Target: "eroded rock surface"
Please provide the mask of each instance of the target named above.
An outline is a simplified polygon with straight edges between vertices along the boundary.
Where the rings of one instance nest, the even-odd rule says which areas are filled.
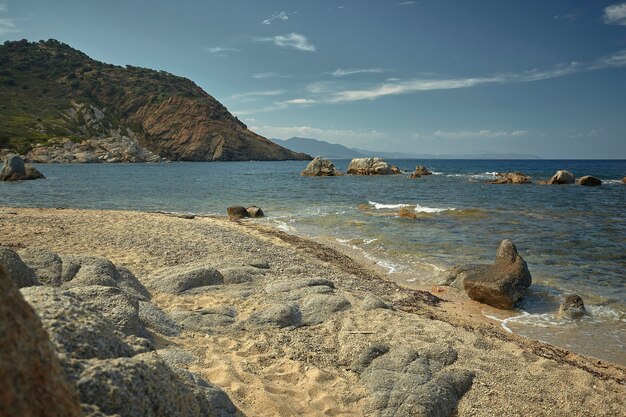
[[[323,158],[319,157],[314,158],[301,173],[302,176],[340,176],[343,174],[338,170],[337,170],[332,161]]]

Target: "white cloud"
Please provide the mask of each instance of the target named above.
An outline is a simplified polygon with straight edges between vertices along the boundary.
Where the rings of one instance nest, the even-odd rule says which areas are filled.
[[[282,11],[280,12],[276,12],[272,14],[269,18],[262,21],[261,23],[267,25],[271,24],[274,20],[280,20],[284,21],[288,20],[288,15],[286,11]]]
[[[626,66],[626,49],[613,55],[603,57],[587,63],[574,62],[558,65],[551,69],[545,70],[532,70],[519,73],[506,73],[480,77],[437,79],[418,79],[394,81],[389,81],[369,88],[339,91],[326,93],[326,97],[315,99],[319,102],[337,103],[367,100],[372,100],[387,96],[414,93],[424,91],[457,89],[468,88],[485,85],[518,83],[550,79],[583,72]]]
[[[520,137],[528,135],[529,131],[525,130],[503,131],[482,130],[476,131],[443,131],[440,130],[433,132],[432,136],[436,138],[453,139],[480,138],[493,138],[516,137]]]
[[[311,99],[303,98],[296,98],[298,99],[293,99],[287,100],[283,103],[292,104],[312,104],[316,103],[316,101]]]
[[[285,35],[277,35],[272,37],[262,38],[256,38],[255,40],[262,42],[273,42],[276,46],[291,48],[299,50],[304,51],[312,52],[316,50],[315,46],[311,43],[309,41],[306,36],[296,33],[290,33]]]
[[[203,48],[209,52],[209,53],[214,54],[230,52],[236,52],[241,50],[237,48],[227,47],[215,46],[217,47],[205,47]]]
[[[620,3],[622,4],[617,4],[609,6],[604,9],[604,23],[611,25],[626,25],[626,3]]]
[[[414,1],[405,1],[400,3],[399,2],[398,6],[411,6],[416,4],[418,2]]]
[[[13,19],[8,17],[0,17],[0,35],[19,32],[19,31]],[[0,13],[5,13],[9,10],[5,3],[0,3]]]
[[[283,90],[267,90],[265,91],[257,91],[242,93],[235,94],[231,96],[232,99],[237,100],[256,97],[260,97],[275,96],[283,94],[287,91]]]
[[[257,73],[252,75],[253,78],[258,79],[265,79],[275,77],[277,76],[277,74],[273,72],[266,72],[262,73]]]
[[[382,73],[386,71],[385,69],[379,68],[367,68],[363,69],[337,69],[331,73],[332,75],[336,77],[340,77],[357,74],[364,73]]]

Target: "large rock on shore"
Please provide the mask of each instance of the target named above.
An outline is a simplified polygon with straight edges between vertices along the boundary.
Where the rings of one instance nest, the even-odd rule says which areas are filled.
[[[155,291],[174,294],[179,294],[188,290],[200,287],[223,284],[225,279],[218,270],[212,267],[197,265],[188,265],[162,269],[156,272],[148,278],[149,282],[147,284],[150,289]]]
[[[6,272],[11,278],[17,286],[19,288],[27,287],[40,284],[35,273],[29,266],[24,263],[17,253],[10,249],[0,246],[0,267],[3,267]]]
[[[377,158],[355,158],[349,164],[347,173],[353,175],[385,175],[400,174],[401,172],[397,167],[389,164],[381,158],[375,157]]]
[[[432,174],[432,172],[426,168],[427,167],[421,165],[417,165],[414,171],[410,176],[411,179],[419,178],[423,176],[433,175]]]
[[[494,184],[527,184],[531,183],[529,176],[526,175],[520,172],[514,172],[510,173],[500,173],[496,174],[496,179],[487,181],[487,183]]]
[[[227,208],[227,212],[228,216],[231,220],[237,220],[250,217],[250,214],[245,207],[241,206],[231,206]]]
[[[9,155],[5,157],[2,169],[0,172],[0,181],[10,181],[31,180],[45,178],[45,176],[31,165],[29,164],[25,164],[23,159],[18,155]]]
[[[583,176],[578,180],[578,184],[582,186],[598,186],[602,184],[601,180],[595,177],[591,176]]]
[[[341,176],[342,173],[336,169],[332,161],[323,158],[319,157],[314,158],[301,173],[302,176]]]
[[[539,182],[542,184],[575,184],[575,176],[571,172],[564,170],[558,170],[549,180]]]
[[[512,309],[515,302],[521,298],[532,282],[532,278],[526,263],[518,253],[514,243],[508,239],[502,241],[497,251],[495,265],[480,265],[468,270],[463,284],[466,292],[471,299],[502,309]]]
[[[11,277],[10,278],[0,266],[0,416],[78,417],[82,415],[78,397],[74,388],[68,381],[52,344],[38,317],[19,292]]]

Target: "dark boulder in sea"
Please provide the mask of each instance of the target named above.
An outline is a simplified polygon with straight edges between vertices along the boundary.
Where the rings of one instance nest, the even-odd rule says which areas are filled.
[[[578,319],[582,317],[586,314],[586,310],[582,299],[579,295],[575,294],[568,294],[564,299],[560,306],[557,316],[560,319],[564,318],[567,319]]]
[[[414,171],[410,176],[411,179],[419,178],[423,176],[433,175],[432,174],[432,172],[424,166],[421,165],[417,165]]]
[[[347,173],[351,175],[385,175],[400,174],[401,172],[396,166],[392,166],[382,159],[377,157],[375,158],[355,158],[349,164]]]
[[[487,183],[494,184],[530,184],[529,176],[526,175],[520,172],[513,172],[511,173],[500,173],[496,174],[496,179],[487,181]]]
[[[571,172],[564,170],[558,170],[548,181],[540,181],[540,184],[547,184],[551,185],[556,184],[575,184],[575,176]]]
[[[10,276],[0,267],[0,333],[2,337],[0,341],[0,415],[9,416],[77,417],[82,415],[77,393],[68,381],[52,344],[37,315],[24,299]]]
[[[25,164],[23,159],[18,155],[9,155],[5,157],[3,166],[0,172],[0,181],[10,181],[31,180],[45,178],[45,176],[31,165],[29,164]]]
[[[265,216],[263,211],[261,208],[254,206],[250,206],[252,207],[249,207],[245,210],[247,211],[249,216],[253,218],[258,218],[263,217]]]
[[[323,158],[319,157],[314,158],[301,173],[302,176],[340,176],[343,174],[337,170],[332,161]]]
[[[507,239],[501,242],[496,254],[496,259],[494,265],[477,265],[464,268],[456,268],[464,275],[463,286],[466,292],[471,299],[502,309],[512,309],[515,302],[521,298],[532,282],[532,278],[526,263],[518,253],[513,242]]]
[[[584,176],[579,179],[578,184],[582,186],[598,186],[602,184],[601,180],[595,177],[591,176]]]
[[[237,220],[250,217],[250,215],[245,207],[241,206],[231,206],[227,208],[227,212],[228,216],[231,220]]]

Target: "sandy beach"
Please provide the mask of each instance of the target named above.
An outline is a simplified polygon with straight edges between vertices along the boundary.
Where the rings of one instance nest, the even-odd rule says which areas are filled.
[[[199,216],[185,218],[163,213],[64,209],[0,208],[0,245],[16,250],[37,246],[59,254],[76,254],[102,257],[128,269],[150,290],[154,304],[173,317],[195,311],[212,312],[213,324],[200,330],[184,330],[179,336],[167,336],[151,329],[158,353],[183,357],[177,365],[201,375],[224,390],[245,416],[335,416],[404,415],[403,410],[415,410],[413,402],[423,401],[424,410],[437,410],[433,415],[484,416],[625,416],[626,368],[570,352],[563,349],[507,333],[484,315],[485,306],[466,299],[458,291],[448,287],[404,288],[386,279],[379,267],[339,248],[288,234],[253,221],[234,222],[222,217]],[[174,294],[156,291],[150,281],[163,268],[209,265],[223,272],[238,268],[249,273],[246,279]],[[291,304],[300,304],[303,316],[300,325],[271,326],[258,318]],[[430,359],[427,372],[418,374],[414,369],[418,357]],[[426,375],[422,385],[412,394],[411,378]]]

